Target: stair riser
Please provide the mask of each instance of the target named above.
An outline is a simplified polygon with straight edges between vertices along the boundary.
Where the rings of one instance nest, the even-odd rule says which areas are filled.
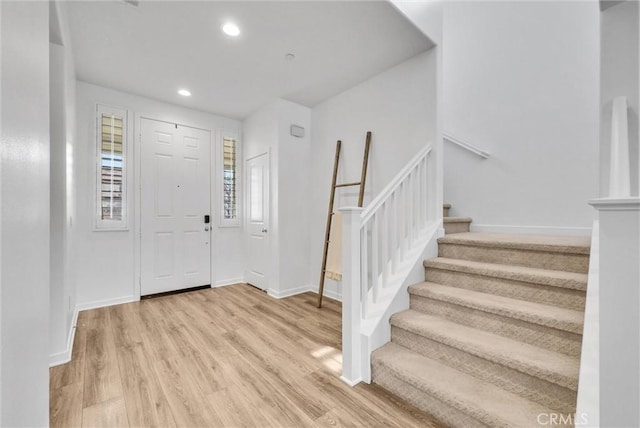
[[[463,233],[471,231],[470,230],[470,223],[468,222],[453,222],[449,223],[445,222],[444,223],[445,234]]]
[[[554,270],[561,270],[569,272],[588,273],[589,256],[584,254],[576,254],[514,249],[495,247],[465,245],[445,243],[439,243],[439,257],[468,260],[490,263],[514,265]]]
[[[434,268],[425,268],[425,279],[430,282],[446,285],[507,297],[582,311],[585,304],[585,292],[577,290],[567,289],[540,284],[535,284],[519,281],[454,271]]]
[[[476,427],[481,428],[490,426],[480,422],[474,418],[434,397],[410,384],[396,377],[389,369],[382,365],[376,363],[374,358],[372,362],[372,376],[373,382],[416,407],[434,417],[449,427]]]
[[[575,413],[576,391],[553,383],[539,377],[516,370],[431,339],[411,332],[398,327],[393,326],[391,334],[392,341],[415,352],[454,367],[475,377],[492,383],[504,389],[563,413]]]
[[[448,207],[444,207],[443,210],[443,217],[448,217],[449,215],[450,208]]]
[[[410,300],[410,308],[430,315],[439,316],[460,324],[497,334],[553,351],[560,352],[572,356],[579,356],[581,348],[581,335],[568,332],[508,317],[485,312],[450,303],[412,294]]]

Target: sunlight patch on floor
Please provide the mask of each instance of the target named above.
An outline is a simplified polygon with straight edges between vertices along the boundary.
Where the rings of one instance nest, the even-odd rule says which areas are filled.
[[[325,346],[315,350],[310,353],[314,358],[318,360],[328,369],[333,373],[337,374],[341,374],[342,370],[342,355],[341,351],[335,348],[327,346]]]

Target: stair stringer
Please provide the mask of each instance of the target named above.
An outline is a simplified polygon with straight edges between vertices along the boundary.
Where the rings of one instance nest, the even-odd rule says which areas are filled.
[[[385,308],[375,312],[375,314],[361,321],[361,329],[362,381],[371,384],[371,356],[374,351],[391,341],[391,330],[390,319],[392,315],[398,312],[409,309],[409,297],[408,286],[424,281],[424,260],[437,257],[438,251],[438,238],[443,237],[445,232],[441,221],[429,227],[423,235],[422,245],[417,245],[405,257],[403,264],[408,267],[398,274],[390,283],[385,291]]]

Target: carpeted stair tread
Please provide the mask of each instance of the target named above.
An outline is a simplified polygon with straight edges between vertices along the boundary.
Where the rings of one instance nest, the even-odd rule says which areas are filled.
[[[457,305],[501,316],[508,317],[577,334],[582,334],[584,312],[541,304],[484,293],[434,283],[424,282],[409,286],[410,294]]]
[[[573,390],[577,390],[579,363],[579,359],[524,343],[488,332],[465,326],[437,317],[413,310],[408,310],[392,315],[391,325],[424,337],[521,372]]]
[[[443,220],[444,223],[468,223],[472,222],[472,219],[468,217],[444,217]]]
[[[536,403],[504,390],[492,384],[478,379],[431,359],[425,357],[393,343],[388,343],[373,353],[373,364],[388,370],[395,376],[410,385],[489,426],[498,427],[525,427],[536,426],[536,417],[542,413],[549,413],[549,409]]]
[[[590,250],[590,237],[564,236],[542,235],[468,232],[443,237],[438,239],[438,244],[449,244],[468,245],[484,247],[493,247],[510,249],[539,251],[588,255]]]
[[[454,271],[505,279],[545,285],[582,291],[586,291],[587,283],[587,274],[519,266],[515,265],[507,265],[473,261],[461,259],[456,259],[441,257],[436,258],[424,261],[424,267],[445,270]]]

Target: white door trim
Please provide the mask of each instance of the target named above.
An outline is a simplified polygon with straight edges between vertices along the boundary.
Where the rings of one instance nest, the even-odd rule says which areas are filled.
[[[215,178],[218,172],[214,162],[217,160],[218,134],[219,130],[199,124],[180,122],[172,122],[165,119],[157,119],[153,114],[135,113],[132,139],[134,151],[134,161],[128,164],[134,166],[133,176],[134,196],[134,207],[135,213],[129,213],[134,215],[129,218],[133,220],[134,244],[134,263],[133,296],[139,302],[141,294],[141,252],[142,248],[141,237],[141,215],[142,209],[141,186],[141,121],[145,119],[174,124],[202,130],[210,132],[210,143],[211,147],[210,152],[211,161],[210,178],[210,190],[215,186]],[[215,205],[217,202],[214,197],[213,190],[211,190],[210,212],[211,218],[211,238],[210,242],[211,254],[213,257],[213,247],[217,233],[217,227],[213,227],[215,217],[214,212]],[[213,279],[214,263],[211,259],[210,278],[210,283],[213,288]]]

